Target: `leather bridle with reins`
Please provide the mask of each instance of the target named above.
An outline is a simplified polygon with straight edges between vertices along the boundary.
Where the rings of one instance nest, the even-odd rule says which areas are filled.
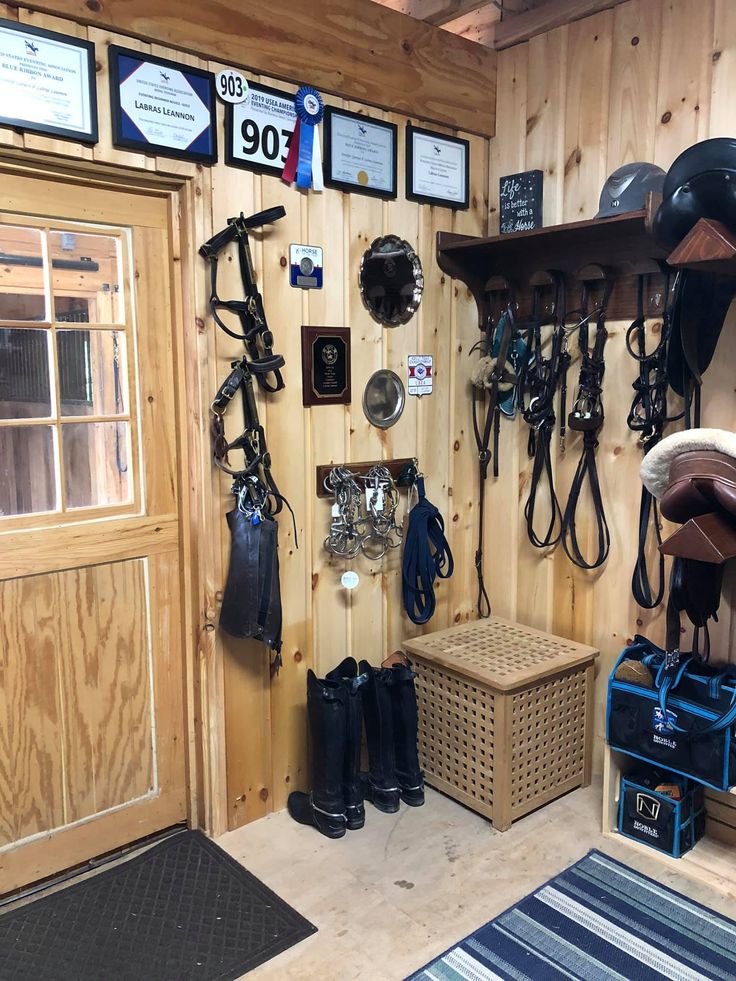
[[[501,331],[499,345],[481,385],[476,384],[475,388],[484,394],[473,396],[473,427],[479,462],[479,519],[478,542],[474,560],[478,584],[477,609],[478,615],[483,618],[490,617],[491,605],[484,581],[483,558],[485,503],[485,487],[491,458],[494,462],[494,476],[498,476],[498,457],[500,422],[499,392],[501,384],[516,384],[516,377],[510,377],[507,366],[516,332],[512,303],[510,298],[497,324]],[[491,358],[497,326],[491,313],[489,315],[483,338],[471,350],[481,349],[482,360]],[[493,451],[489,448],[493,432]]]
[[[579,568],[590,570],[599,568],[606,561],[610,548],[610,534],[604,510],[596,461],[596,449],[598,445],[598,433],[603,424],[602,384],[605,367],[604,349],[608,334],[605,325],[606,308],[612,289],[612,281],[605,277],[603,297],[600,304],[592,314],[588,314],[588,300],[587,284],[583,285],[579,324],[575,327],[579,332],[579,346],[582,354],[577,395],[568,419],[568,428],[583,433],[583,446],[580,458],[570,489],[562,520],[561,541],[568,558]],[[597,536],[597,550],[593,558],[586,558],[581,548],[577,531],[577,508],[587,478],[593,503]],[[595,317],[595,339],[592,350],[589,345],[589,322]]]

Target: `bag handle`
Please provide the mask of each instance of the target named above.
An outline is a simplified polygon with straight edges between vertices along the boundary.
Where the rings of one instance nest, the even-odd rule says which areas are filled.
[[[720,717],[702,729],[688,730],[668,721],[668,714],[667,701],[670,691],[677,686],[693,660],[692,656],[679,664],[674,672],[667,668],[666,662],[661,665],[655,682],[658,686],[659,706],[663,714],[665,723],[669,729],[691,735],[702,736],[722,731],[731,727],[736,721],[736,691],[734,694],[731,707],[724,712]],[[664,672],[664,677],[660,685],[660,679]]]

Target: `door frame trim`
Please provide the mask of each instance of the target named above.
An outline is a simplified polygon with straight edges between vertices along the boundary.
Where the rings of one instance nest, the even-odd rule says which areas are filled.
[[[219,486],[211,461],[208,416],[211,393],[217,389],[213,331],[207,329],[208,311],[205,280],[198,263],[198,245],[211,236],[211,217],[203,206],[204,188],[210,181],[210,170],[198,167],[194,175],[166,176],[84,160],[53,159],[24,149],[0,148],[0,178],[9,173],[66,183],[90,185],[163,198],[167,203],[170,252],[177,447],[179,479],[180,562],[187,575],[182,576],[184,715],[188,825],[215,837],[227,831],[227,779],[225,745],[223,650],[216,628],[216,611],[223,574],[220,535],[211,533],[223,522]],[[198,393],[193,406],[191,396]]]

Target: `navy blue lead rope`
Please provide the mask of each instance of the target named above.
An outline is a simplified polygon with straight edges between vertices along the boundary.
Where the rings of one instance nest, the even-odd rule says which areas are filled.
[[[450,578],[454,569],[454,560],[444,533],[444,521],[438,509],[426,499],[423,477],[417,476],[415,484],[420,499],[410,512],[408,526],[404,542],[402,565],[402,586],[404,607],[409,618],[416,624],[424,624],[430,620],[435,611],[436,601],[433,585],[436,578]]]

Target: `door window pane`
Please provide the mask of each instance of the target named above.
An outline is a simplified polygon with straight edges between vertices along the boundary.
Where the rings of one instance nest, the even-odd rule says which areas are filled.
[[[122,319],[122,311],[120,287],[118,240],[110,236],[66,231],[51,231],[49,235],[49,254],[51,262],[55,320],[64,323],[119,323]]]
[[[0,320],[33,321],[43,321],[47,319],[42,236],[41,230],[0,224]]]
[[[71,423],[62,426],[62,445],[66,507],[75,508],[125,503],[130,499],[129,456],[129,427],[127,423],[109,422]]]
[[[61,416],[80,415],[119,415],[126,412],[127,395],[126,390],[125,339],[121,332],[96,330],[59,330],[56,335],[61,409]]]
[[[48,417],[52,415],[49,369],[49,331],[24,328],[0,328],[0,419],[11,419]]]
[[[54,430],[51,426],[10,426],[0,427],[0,515],[28,514],[55,510],[57,506],[56,497]]]

